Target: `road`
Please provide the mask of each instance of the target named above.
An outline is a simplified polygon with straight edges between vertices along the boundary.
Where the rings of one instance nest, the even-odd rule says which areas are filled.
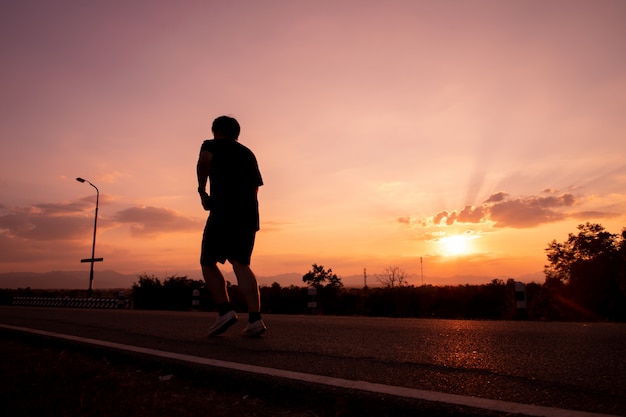
[[[30,328],[206,358],[353,381],[362,381],[375,384],[562,409],[626,416],[626,323],[571,323],[449,320],[267,315],[264,319],[270,330],[263,338],[251,339],[239,336],[245,324],[243,319],[222,337],[206,338],[206,331],[215,313],[73,309],[24,307],[0,307],[0,324]]]

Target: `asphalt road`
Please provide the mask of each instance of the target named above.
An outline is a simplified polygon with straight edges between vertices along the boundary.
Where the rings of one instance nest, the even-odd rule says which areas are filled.
[[[30,328],[238,363],[371,383],[565,409],[626,416],[626,324],[608,323],[573,323],[486,321],[266,315],[264,319],[270,330],[262,338],[250,339],[239,336],[246,320],[242,320],[221,337],[207,338],[206,332],[216,313],[70,309],[26,307],[0,307],[0,324]]]

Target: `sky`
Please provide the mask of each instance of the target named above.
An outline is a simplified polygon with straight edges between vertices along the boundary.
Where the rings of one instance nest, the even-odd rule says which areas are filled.
[[[96,256],[105,258],[95,269],[165,276],[199,271],[199,248],[206,215],[197,194],[196,165],[201,142],[211,137],[211,120],[220,115],[234,116],[243,127],[239,141],[255,152],[265,184],[259,191],[261,223],[251,264],[259,279],[288,273],[306,274],[314,263],[331,269],[340,277],[367,274],[372,278],[397,265],[410,276],[409,284],[464,283],[465,277],[532,279],[541,283],[548,243],[565,240],[583,222],[599,223],[614,234],[626,227],[626,2],[561,0],[498,1],[338,0],[147,1],[9,0],[0,4],[0,272],[36,272],[89,269],[80,259],[91,257],[96,190],[75,177],[85,178],[99,189]]]

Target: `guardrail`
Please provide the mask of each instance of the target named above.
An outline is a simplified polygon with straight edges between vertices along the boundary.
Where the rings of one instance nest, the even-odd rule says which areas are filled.
[[[61,298],[39,297],[14,297],[11,305],[20,306],[53,307],[74,308],[114,309],[127,309],[131,308],[131,301],[126,298],[75,298],[65,297]]]

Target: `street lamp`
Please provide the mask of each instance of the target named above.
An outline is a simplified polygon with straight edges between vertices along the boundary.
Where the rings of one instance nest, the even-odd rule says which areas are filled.
[[[92,294],[93,283],[94,269],[94,262],[99,262],[103,261],[103,258],[95,258],[96,233],[98,212],[99,192],[98,188],[90,182],[82,178],[79,177],[75,179],[79,182],[84,183],[86,182],[93,187],[96,191],[96,203],[94,225],[93,240],[91,258],[87,259],[82,259],[81,262],[84,263],[89,262],[91,265],[90,269],[90,273],[88,293],[88,297],[91,298]]]

